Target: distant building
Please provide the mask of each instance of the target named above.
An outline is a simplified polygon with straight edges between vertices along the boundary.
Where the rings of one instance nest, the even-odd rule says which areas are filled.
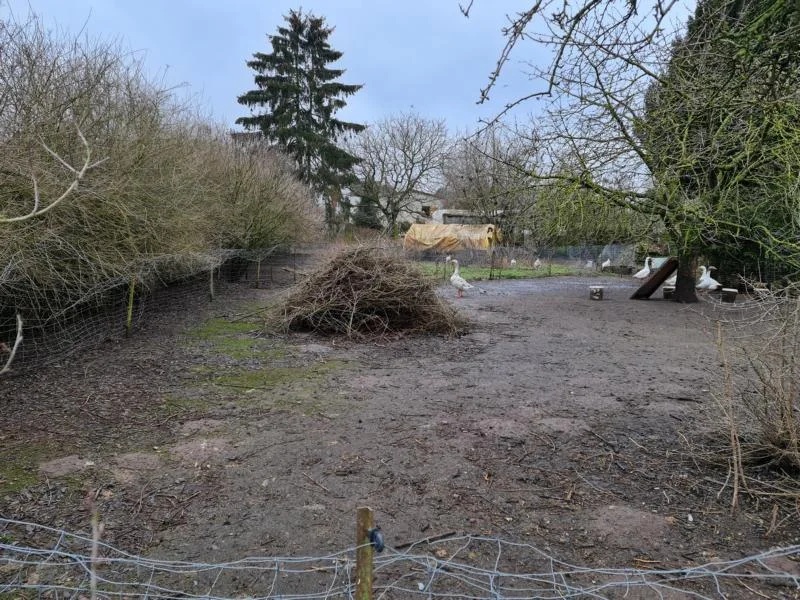
[[[480,225],[488,223],[486,217],[474,211],[461,209],[451,209],[437,209],[431,216],[431,221],[435,223],[442,224]]]
[[[420,224],[432,222],[433,215],[440,209],[443,200],[435,195],[424,192],[413,192],[412,196],[406,201],[404,206],[399,213],[397,219],[397,224],[401,226],[409,226],[413,224]],[[357,208],[361,201],[361,197],[358,194],[358,187],[354,186],[352,190],[344,190],[344,194],[347,200],[346,204],[351,212]],[[378,217],[384,226],[388,226],[388,222],[383,214],[379,212]]]

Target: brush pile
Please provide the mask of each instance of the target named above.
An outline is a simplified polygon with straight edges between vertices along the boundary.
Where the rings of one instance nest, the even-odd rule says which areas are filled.
[[[350,338],[406,332],[429,333],[451,335],[456,334],[463,329],[464,323],[452,308],[436,295],[433,281],[410,263],[391,256],[380,248],[357,247],[343,251],[293,289],[283,304],[280,324],[284,330],[309,331],[329,335],[345,335]]]

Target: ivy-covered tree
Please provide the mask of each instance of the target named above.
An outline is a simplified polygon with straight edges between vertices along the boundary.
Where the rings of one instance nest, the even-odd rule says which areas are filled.
[[[798,224],[793,217],[796,212],[795,188],[800,156],[795,149],[800,140],[796,125],[800,104],[797,92],[800,76],[798,55],[791,49],[800,43],[800,10],[773,0],[756,0],[746,3],[735,0],[700,0],[682,38],[674,42],[666,70],[646,93],[644,119],[638,128],[658,186],[674,199],[673,210],[664,212],[664,219],[682,254],[707,254],[749,275],[756,271],[761,256],[782,264],[789,273],[800,268],[797,254]]]
[[[325,18],[293,10],[284,16],[287,25],[278,28],[276,35],[269,36],[272,53],[255,53],[247,65],[256,72],[255,81],[257,88],[238,97],[238,102],[252,109],[266,109],[235,121],[249,130],[260,130],[268,142],[277,145],[294,159],[300,178],[312,186],[324,198],[327,222],[331,226],[335,217],[335,190],[353,181],[352,168],[359,160],[338,145],[339,139],[349,133],[358,133],[364,129],[363,125],[339,120],[334,115],[346,105],[346,98],[357,92],[362,86],[345,84],[338,81],[345,71],[329,66],[341,58],[342,52],[332,49],[327,39],[335,29],[326,25]]]

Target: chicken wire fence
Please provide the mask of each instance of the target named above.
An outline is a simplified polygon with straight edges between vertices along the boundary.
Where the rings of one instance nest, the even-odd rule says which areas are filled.
[[[189,265],[183,256],[179,274],[172,275],[169,267],[153,264],[141,269],[134,277],[109,280],[66,305],[62,302],[48,304],[48,298],[26,298],[17,291],[6,290],[0,277],[0,367],[5,363],[17,337],[17,314],[22,318],[22,342],[17,348],[13,362],[13,373],[22,373],[48,364],[59,363],[75,353],[124,336],[141,327],[148,319],[166,310],[190,311],[207,302],[229,284],[243,284],[255,287],[268,287],[296,282],[299,270],[308,259],[308,255],[291,250],[282,249],[266,252],[227,250],[198,257]],[[25,300],[22,307],[13,298]]]
[[[628,273],[642,261],[637,259],[636,244],[582,244],[565,246],[513,246],[497,245],[490,249],[482,249],[468,248],[450,252],[435,250],[406,253],[424,261],[442,262],[447,256],[458,259],[462,265],[494,266],[499,269],[507,269],[513,267],[521,270],[543,268],[552,263],[577,269],[597,271],[601,270],[603,263],[607,261],[607,271],[612,272]]]
[[[429,538],[373,555],[373,598],[457,598],[506,600],[585,598],[680,598],[713,599],[740,598],[748,592],[766,598],[795,598],[800,591],[799,546],[775,548],[733,560],[713,560],[699,565],[642,569],[586,567],[563,561],[532,545],[483,536],[455,535],[443,539]],[[92,598],[170,599],[181,598],[225,599],[229,598],[278,599],[355,598],[357,589],[356,546],[320,556],[248,557],[221,563],[188,562],[133,555],[91,537],[31,523],[0,518],[0,597],[77,599]],[[37,540],[35,545],[24,544],[20,539]]]

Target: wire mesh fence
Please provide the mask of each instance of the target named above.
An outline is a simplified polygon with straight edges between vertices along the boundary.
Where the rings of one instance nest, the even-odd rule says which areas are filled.
[[[560,264],[570,264],[578,267],[599,268],[604,261],[608,260],[611,266],[634,267],[637,263],[636,246],[632,244],[580,244],[576,245],[552,246],[533,245],[527,246],[497,245],[491,248],[467,248],[450,251],[435,249],[420,251],[405,251],[406,255],[420,260],[429,261],[442,260],[446,255],[464,262],[487,265],[494,260],[499,265],[507,264],[514,259],[519,266],[532,266],[538,258],[541,262],[554,261]]]
[[[19,374],[44,365],[60,362],[78,351],[129,335],[144,325],[147,320],[165,307],[183,306],[187,311],[198,305],[206,303],[226,285],[239,284],[262,288],[285,285],[295,282],[311,255],[286,248],[265,252],[251,252],[239,250],[226,250],[198,259],[193,269],[182,268],[180,275],[171,276],[163,271],[157,276],[144,270],[135,276],[107,281],[65,306],[49,307],[42,304],[47,298],[37,298],[35,307],[29,303],[23,309],[8,300],[20,295],[4,294],[0,284],[0,357],[0,366],[4,363],[17,335],[17,315],[21,316],[23,341],[15,352],[12,372]]]
[[[645,569],[588,567],[567,563],[532,545],[479,536],[455,535],[441,539],[425,539],[374,555],[372,597],[377,598],[561,599],[568,598],[673,598],[720,599],[750,597],[795,598],[800,591],[800,546],[775,548],[733,560],[713,560],[703,564]],[[76,534],[40,525],[0,518],[0,598],[198,598],[303,599],[356,597],[356,546],[318,556],[248,557],[221,563],[188,562],[133,555],[99,541],[96,536]],[[37,540],[35,546],[22,543],[20,539]]]
[[[512,246],[498,245],[489,249],[477,248],[467,248],[454,251],[429,250],[418,252],[406,251],[404,255],[415,260],[436,264],[435,274],[446,277],[453,271],[445,265],[448,258],[456,258],[462,267],[474,266],[493,269],[488,278],[493,278],[496,269],[499,278],[508,277],[507,271],[513,271],[513,275],[518,277],[574,273],[579,274],[599,273],[629,275],[633,273],[639,263],[636,256],[636,246],[631,244],[583,244],[566,246]]]

